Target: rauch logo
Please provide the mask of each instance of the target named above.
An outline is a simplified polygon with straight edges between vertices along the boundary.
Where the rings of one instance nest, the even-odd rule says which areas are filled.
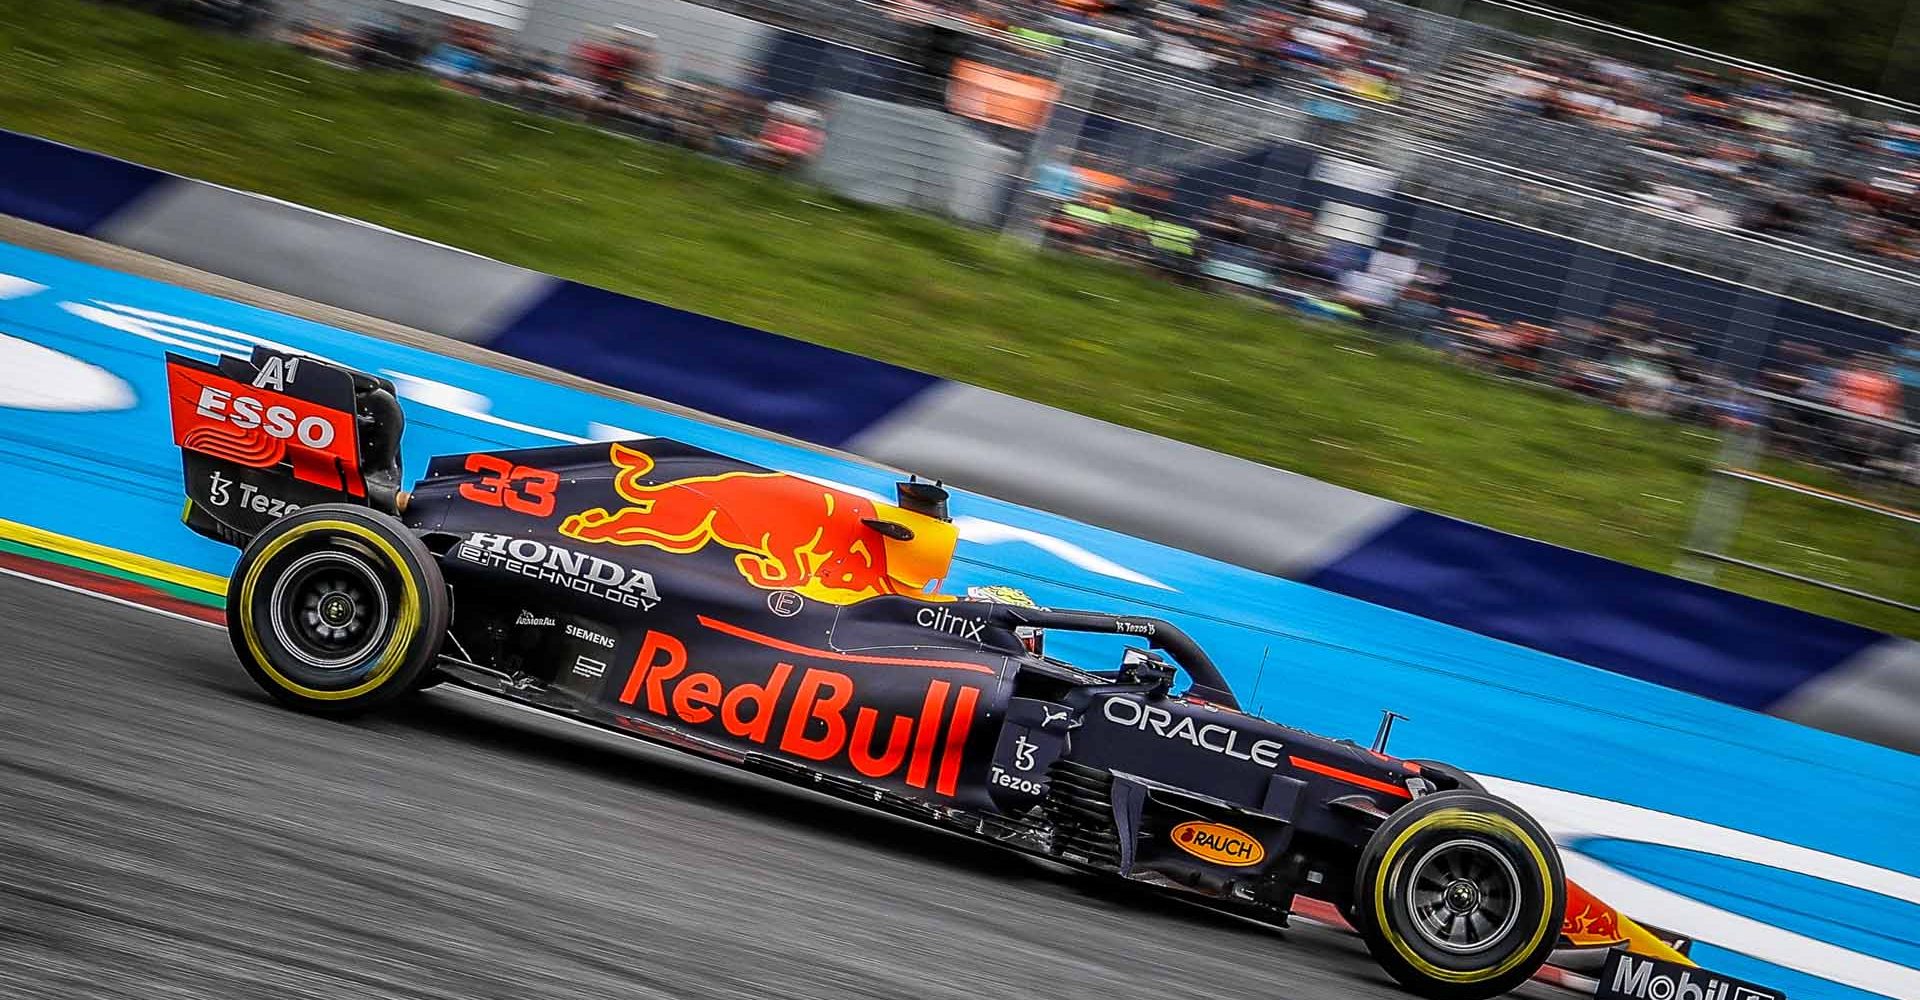
[[[1245,867],[1258,864],[1264,859],[1265,849],[1261,843],[1250,835],[1236,828],[1222,824],[1202,821],[1189,821],[1177,825],[1172,832],[1172,841],[1183,851],[1210,862],[1231,867]]]

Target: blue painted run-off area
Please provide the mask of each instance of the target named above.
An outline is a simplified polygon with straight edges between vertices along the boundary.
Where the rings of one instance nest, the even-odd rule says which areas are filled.
[[[1378,530],[1327,550],[1293,572],[1316,587],[1745,708],[1774,712],[1808,690],[1865,684],[1854,668],[1911,650],[1879,632],[1375,499],[1385,511]],[[522,274],[476,257],[477,289],[505,282],[517,289],[462,334],[490,348],[596,381],[816,444],[839,447],[913,428],[917,399],[954,386],[934,376],[765,331],[544,275]],[[233,246],[201,237],[196,215],[214,198],[237,220],[271,215],[301,234],[309,225],[351,226],[281,205],[31,136],[0,130],[0,212],[111,240],[129,224],[137,230],[166,218],[180,244],[140,244],[162,256],[298,293],[307,258],[299,254],[259,270],[248,254],[260,241]],[[333,305],[441,331],[440,318],[470,305],[439,282],[440,264],[414,271],[405,263],[446,250],[360,226],[340,258],[390,261],[393,267],[309,293]],[[1701,314],[1726,321],[1760,314],[1870,341],[1886,340],[1896,331],[1824,311],[1800,316],[1801,305],[1605,251],[1606,264],[1594,264],[1640,294],[1658,286],[1667,305],[1715,303]],[[1560,238],[1481,221],[1463,227],[1492,245],[1527,245],[1533,263],[1556,260],[1567,274],[1574,256],[1604,253]],[[1511,268],[1489,260],[1484,289],[1463,261],[1447,261],[1457,298],[1495,312],[1521,304]],[[1299,174],[1300,191],[1313,193],[1312,158],[1296,147],[1269,148],[1258,174]],[[1452,253],[1478,253],[1478,237],[1451,240]],[[1289,511],[1283,502],[1252,515],[1283,522]],[[1405,224],[1410,208],[1401,203],[1389,213]],[[391,314],[396,301],[412,303],[405,316]],[[289,247],[270,243],[269,261]],[[1553,290],[1541,302],[1570,299]]]
[[[1891,995],[1920,998],[1920,973],[1908,968],[1920,870],[1911,832],[1920,826],[1920,781],[1914,758],[1537,652],[1421,618],[986,498],[962,494],[953,503],[964,537],[950,588],[992,581],[1023,586],[1045,605],[1154,611],[1186,627],[1208,647],[1248,704],[1282,721],[1340,736],[1366,738],[1383,707],[1412,716],[1395,732],[1395,752],[1450,760],[1477,772],[1680,816],[1876,866],[1875,892],[1846,890],[1779,868],[1752,865],[1721,872],[1685,852],[1641,848],[1598,858],[1644,882],[1762,921],[1775,903],[1792,904],[1780,925],[1812,946],[1766,962],[1713,946],[1718,927],[1676,926],[1704,940],[1698,956],[1734,975],[1786,985],[1797,1000],[1862,996],[1861,991],[1780,968],[1812,966]],[[0,306],[0,459],[6,470],[0,517],[215,573],[228,570],[235,554],[180,527],[180,464],[167,430],[161,354],[168,348],[208,356],[215,345],[239,354],[264,339],[395,378],[407,396],[407,473],[417,477],[431,454],[631,434],[673,437],[769,466],[886,494],[893,477],[868,466],[77,263],[0,245],[0,277]],[[1110,658],[1118,652],[1061,642],[1054,649]],[[1859,955],[1849,966],[1831,962],[1834,945]]]

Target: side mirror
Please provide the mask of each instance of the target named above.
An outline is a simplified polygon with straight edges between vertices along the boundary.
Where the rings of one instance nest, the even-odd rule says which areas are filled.
[[[949,521],[949,492],[937,482],[929,482],[914,479],[896,483],[897,506],[905,510],[941,521]]]
[[[861,521],[865,526],[888,538],[898,541],[905,542],[912,541],[916,536],[912,529],[900,523],[877,518],[866,518]]]

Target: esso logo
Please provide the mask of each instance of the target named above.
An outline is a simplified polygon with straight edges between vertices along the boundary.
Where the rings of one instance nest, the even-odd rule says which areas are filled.
[[[234,394],[213,386],[203,386],[195,410],[198,416],[229,423],[241,429],[260,429],[270,436],[281,440],[296,439],[303,445],[317,450],[327,448],[335,440],[336,428],[332,422],[321,416],[298,417],[294,410],[284,405],[267,406],[254,397]]]

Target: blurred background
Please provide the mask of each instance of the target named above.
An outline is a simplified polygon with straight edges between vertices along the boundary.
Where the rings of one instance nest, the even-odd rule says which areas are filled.
[[[1503,528],[1911,635],[1920,634],[1920,333],[1920,108],[1920,3],[1826,4],[1780,0],[1547,7],[1519,0],[1061,0],[1057,2],[777,0],[54,0],[5,4],[7,125],[362,217],[523,263],[973,381]],[[488,117],[426,90],[503,105],[510,117]],[[125,20],[129,6],[195,30]],[[927,215],[964,228],[901,220],[875,207]],[[1054,250],[1031,260],[1008,258],[1007,243]],[[592,127],[592,138],[557,138],[564,122]],[[643,141],[620,153],[603,133]]]

